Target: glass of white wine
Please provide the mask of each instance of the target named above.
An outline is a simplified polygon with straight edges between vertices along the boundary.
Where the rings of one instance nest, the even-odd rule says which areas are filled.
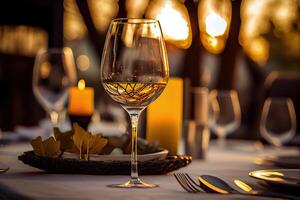
[[[129,181],[124,183],[112,185],[110,187],[133,188],[148,188],[157,187],[157,185],[142,182],[138,177],[137,153],[138,121],[141,112],[162,93],[168,81],[169,75],[169,69],[167,55],[160,24],[157,20],[147,19],[114,19],[111,23],[107,35],[101,62],[101,80],[105,90],[113,100],[119,103],[128,113],[131,119],[132,132],[131,135],[132,139],[131,164],[131,177]]]
[[[71,49],[67,47],[63,48],[51,48],[47,50],[43,50],[39,51],[36,57],[33,73],[33,82],[32,80],[33,91],[38,101],[47,112],[49,115],[53,126],[57,126],[58,122],[59,113],[63,111],[68,95],[69,88],[76,84],[77,78],[74,60],[73,54]]]

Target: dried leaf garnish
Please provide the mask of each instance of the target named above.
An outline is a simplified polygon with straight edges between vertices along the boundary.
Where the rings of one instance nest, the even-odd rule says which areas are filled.
[[[31,144],[33,148],[35,154],[40,156],[44,156],[45,154],[43,146],[42,139],[39,135],[36,139],[31,140]]]
[[[67,150],[73,149],[72,148],[74,144],[73,139],[72,141],[73,131],[71,130],[72,131],[62,132],[56,127],[54,129],[54,134],[56,141],[60,141],[60,150],[63,152]]]
[[[95,135],[90,135],[89,144],[90,144],[89,147],[89,152],[92,154],[99,154],[103,151],[102,150],[106,144],[107,144],[108,140],[104,138],[99,134]]]
[[[41,156],[49,157],[53,157],[55,158],[60,156],[61,154],[60,147],[60,143],[59,141],[55,141],[54,137],[50,137],[44,141],[42,141],[42,139],[40,136],[30,142],[33,148],[35,154]]]
[[[102,150],[107,143],[108,142],[107,139],[103,138],[100,134],[94,135],[86,131],[82,128],[76,123],[74,123],[73,126],[74,135],[73,136],[74,145],[78,151],[80,155],[80,159],[82,159],[82,154],[86,154],[86,155],[85,159],[88,160],[90,154],[100,154]]]
[[[124,147],[128,145],[129,141],[129,139],[127,135],[128,134],[124,134],[121,136],[111,136],[107,138],[108,140],[108,144],[103,148],[102,153],[105,154],[110,154],[115,148],[122,149],[123,152]]]

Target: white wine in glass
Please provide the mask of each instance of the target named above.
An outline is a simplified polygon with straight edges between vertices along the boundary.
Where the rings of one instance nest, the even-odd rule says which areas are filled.
[[[104,88],[111,98],[122,106],[128,113],[131,119],[132,134],[131,169],[131,176],[130,180],[124,183],[111,185],[111,187],[132,188],[148,188],[157,187],[157,185],[145,183],[140,180],[138,176],[137,153],[138,122],[140,113],[162,93],[168,81],[169,75],[169,69],[166,50],[160,25],[157,20],[147,19],[125,19],[116,19],[111,22],[107,35],[101,62],[101,78]]]

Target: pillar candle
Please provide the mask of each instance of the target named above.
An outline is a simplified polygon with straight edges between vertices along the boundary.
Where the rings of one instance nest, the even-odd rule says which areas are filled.
[[[181,137],[183,112],[183,83],[182,79],[178,78],[171,78],[168,83],[166,87],[161,96],[148,107],[147,112],[147,128],[146,137],[149,142],[155,141],[155,140],[159,141],[161,147],[169,150],[169,154],[175,155],[177,154]]]
[[[78,87],[71,87],[69,91],[69,106],[68,110],[70,115],[83,116],[90,116],[93,114],[94,110],[94,89],[90,87],[85,87],[85,83],[83,79],[78,82]]]

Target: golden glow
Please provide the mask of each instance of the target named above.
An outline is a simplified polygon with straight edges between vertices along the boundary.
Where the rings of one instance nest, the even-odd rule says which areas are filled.
[[[90,60],[88,56],[86,55],[81,55],[77,57],[76,62],[79,70],[84,71],[88,70],[90,66]]]
[[[86,35],[87,31],[86,27],[83,20],[78,8],[75,0],[65,0],[64,3],[64,37],[69,40],[74,40],[83,38]]]
[[[41,77],[44,79],[48,78],[50,74],[51,70],[51,64],[48,62],[44,62],[41,66],[40,71]]]
[[[6,25],[0,25],[0,52],[2,52],[6,54],[21,55],[28,56],[32,57],[35,56],[40,49],[46,49],[48,44],[48,33],[44,30],[40,28],[36,28],[27,26],[20,25],[16,26]]]
[[[64,53],[61,55],[65,58],[62,59],[66,68],[68,75],[69,78],[68,78],[71,85],[76,84],[77,78],[76,70],[73,70],[73,67],[75,67],[74,58],[72,51],[72,49],[68,47],[64,47],[63,50]]]
[[[258,37],[253,39],[244,46],[246,47],[245,50],[251,59],[258,63],[265,64],[269,57],[269,42],[265,39],[262,37]]]
[[[126,0],[125,5],[126,5],[127,15],[128,18],[142,18],[143,14],[144,14],[147,7],[149,3],[149,0]]]
[[[299,46],[300,36],[293,26],[299,22],[300,15],[299,14],[300,5],[298,0],[267,0],[263,1],[259,0],[243,0],[241,6],[240,14],[241,16],[241,25],[239,37],[239,41],[247,55],[254,61],[257,63],[262,64],[266,63],[269,57],[269,44],[268,40],[264,39],[264,35],[270,34],[270,33],[277,37],[278,43],[283,47],[276,47],[285,49],[287,50],[281,52],[281,56],[285,56],[289,59],[293,58],[298,58],[299,56],[300,44]],[[254,53],[253,41],[255,48],[260,45],[258,52]],[[257,40],[257,38],[263,38],[265,41],[261,39]]]
[[[206,32],[207,33],[211,36],[214,37],[223,35],[225,32],[227,27],[227,23],[226,22],[223,18],[216,14],[217,13],[212,12],[207,16],[205,20]]]
[[[183,48],[187,48],[191,45],[192,39],[191,29],[190,24],[188,13],[186,7],[182,3],[178,1],[158,0],[153,0],[149,5],[146,13],[146,17],[156,19],[160,22],[165,40],[174,44],[179,47]]]
[[[163,92],[158,99],[149,106],[147,110],[147,117],[146,115],[147,123],[146,127],[147,136],[146,138],[148,142],[158,141],[161,147],[167,149],[171,155],[178,155],[178,148],[180,144],[179,142],[181,137],[182,120],[183,114],[182,106],[183,92],[183,80],[180,78],[170,78],[166,87]],[[172,107],[174,109],[168,109]]]
[[[118,0],[88,0],[88,5],[90,10],[91,16],[95,25],[97,30],[101,32],[104,32],[108,27],[112,19],[116,17],[119,11]]]
[[[212,53],[216,54],[220,53],[224,50],[226,43],[230,26],[231,20],[231,0],[201,0],[198,6],[198,17],[200,33],[200,38],[202,43],[206,50]]]
[[[85,82],[82,78],[80,81],[79,79],[78,86],[79,91],[80,90],[84,90],[85,88]]]
[[[238,179],[234,180],[234,182],[238,187],[247,192],[249,192],[253,190],[253,188],[244,182],[240,180],[236,180]]]
[[[203,45],[207,50],[211,53],[217,54],[222,52],[225,47],[226,41],[225,39],[216,37],[212,37],[206,34],[200,34],[200,38]]]
[[[222,194],[228,194],[228,192],[211,184],[205,180],[203,178],[199,177],[200,182],[202,183],[214,191],[215,191]]]
[[[134,24],[126,24],[123,32],[122,33],[122,38],[124,42],[127,47],[132,47],[133,43],[133,39],[134,35],[133,36],[134,30]]]
[[[171,7],[168,3],[161,11],[157,16],[157,18],[161,24],[163,28],[163,32],[166,37],[169,37],[176,40],[183,40],[188,38],[189,31],[188,29],[188,25],[187,23],[179,12]]]

